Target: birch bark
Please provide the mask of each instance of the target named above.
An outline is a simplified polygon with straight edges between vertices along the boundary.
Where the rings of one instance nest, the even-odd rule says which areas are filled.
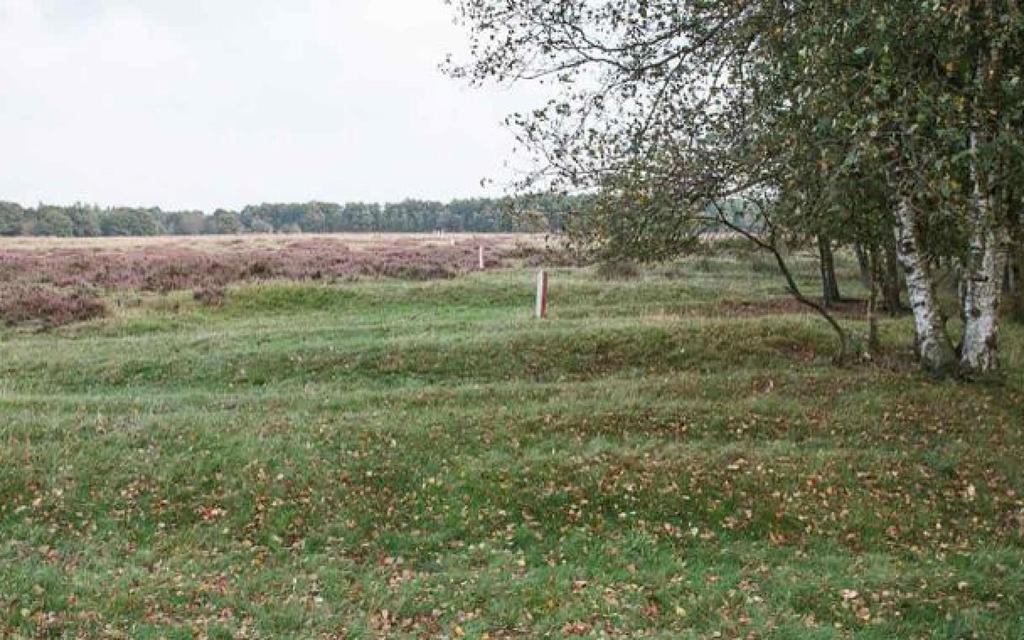
[[[921,242],[914,209],[909,197],[901,195],[894,212],[896,223],[895,229],[897,257],[905,275],[909,300],[915,320],[918,354],[923,367],[935,375],[943,376],[952,373],[956,366],[955,354],[944,328],[943,320],[936,300],[934,280],[924,255],[921,251]]]
[[[960,364],[961,371],[968,374],[992,372],[998,368],[998,312],[1008,257],[1008,240],[999,236],[996,223],[991,180],[984,179],[977,168],[977,153],[971,165],[971,177],[973,184],[973,213],[971,223],[971,238],[963,299],[964,325],[961,347]],[[976,134],[971,135],[971,147],[976,152],[978,143]]]

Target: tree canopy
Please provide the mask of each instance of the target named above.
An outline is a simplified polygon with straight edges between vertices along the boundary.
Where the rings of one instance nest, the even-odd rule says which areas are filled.
[[[921,362],[934,373],[990,371],[997,367],[998,307],[1009,254],[1021,265],[1020,247],[1009,242],[1022,210],[1024,23],[1017,0],[769,2],[762,0],[727,2],[637,0],[451,0],[470,38],[469,59],[448,61],[450,74],[474,83],[536,81],[552,88],[549,102],[508,119],[538,163],[522,187],[596,193],[596,206],[580,236],[602,253],[658,259],[684,250],[708,221],[729,222],[719,203],[738,198],[755,206],[761,231],[750,238],[771,250],[779,233],[818,238],[825,261],[834,241],[858,245],[874,276],[887,255],[899,262],[916,323]],[[964,329],[957,344],[949,338],[935,291],[938,268],[952,268],[961,276]],[[795,295],[816,306],[789,281]]]

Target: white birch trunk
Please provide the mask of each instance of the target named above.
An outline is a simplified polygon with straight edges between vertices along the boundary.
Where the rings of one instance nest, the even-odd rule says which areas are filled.
[[[960,369],[966,373],[983,373],[998,370],[998,310],[1008,257],[1007,244],[997,236],[991,184],[980,177],[974,155],[971,166],[973,186],[974,209],[972,219],[971,242],[966,275],[963,302],[964,325],[960,361]],[[977,150],[977,137],[972,133],[971,144],[973,150]]]
[[[935,375],[946,375],[956,367],[956,356],[944,329],[943,320],[936,300],[934,282],[930,269],[920,249],[920,242],[913,207],[908,196],[900,196],[895,212],[896,225],[895,230],[898,260],[905,274],[909,300],[914,315],[917,338],[918,354],[923,366]]]

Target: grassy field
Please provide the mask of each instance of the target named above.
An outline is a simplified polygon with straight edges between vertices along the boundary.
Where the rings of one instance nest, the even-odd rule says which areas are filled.
[[[239,283],[231,286],[223,306],[203,307],[189,293],[109,292],[109,317],[48,330],[0,328],[0,638],[486,638],[541,637],[752,638],[1024,638],[1024,327],[1005,325],[1006,379],[973,385],[931,381],[910,362],[911,324],[906,317],[881,324],[886,354],[876,362],[840,369],[829,364],[834,339],[819,318],[790,312],[777,275],[759,258],[696,257],[624,280],[603,280],[590,268],[553,270],[550,319],[532,320],[532,269],[510,268],[427,282],[365,277],[347,281]],[[862,296],[846,267],[845,292]],[[809,287],[814,265],[799,265]]]

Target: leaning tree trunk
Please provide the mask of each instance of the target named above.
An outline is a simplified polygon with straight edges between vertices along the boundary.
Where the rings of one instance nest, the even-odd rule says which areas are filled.
[[[923,367],[936,376],[947,376],[956,370],[956,356],[944,328],[944,322],[936,299],[934,280],[926,258],[922,253],[916,214],[909,196],[900,195],[895,212],[895,232],[897,257],[905,275],[909,299],[915,320],[918,354]]]
[[[802,293],[794,276],[785,259],[785,247],[779,242],[769,221],[765,218],[769,231],[766,238],[732,222],[727,218],[723,216],[721,210],[716,208],[718,212],[717,218],[720,223],[743,236],[757,246],[771,253],[776,258],[776,263],[786,282],[790,294],[800,303],[812,309],[822,316],[835,332],[839,343],[839,349],[834,359],[835,363],[842,364],[846,363],[850,355],[851,339],[850,335],[825,306],[806,296]]]
[[[972,161],[973,209],[970,250],[966,267],[963,298],[964,324],[960,358],[960,367],[963,372],[969,374],[990,372],[998,369],[998,311],[1007,260],[1007,242],[997,237],[991,180],[983,180]],[[976,148],[977,143],[976,136],[972,136],[972,147]]]
[[[823,296],[823,303],[826,308],[831,308],[841,300],[837,279],[835,273],[834,256],[830,240],[822,235],[818,235],[818,244],[820,259],[820,269],[822,278]]]

